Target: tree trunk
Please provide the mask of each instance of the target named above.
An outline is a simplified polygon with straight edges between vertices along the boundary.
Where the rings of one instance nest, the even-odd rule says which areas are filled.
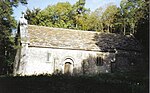
[[[103,29],[104,29],[103,24],[102,22],[101,24],[102,28],[101,26],[102,32],[104,32]]]
[[[135,32],[135,28],[134,30],[135,26],[136,25],[132,24],[132,28],[133,32],[132,30],[133,33],[132,34],[136,33]]]
[[[110,32],[109,29],[109,24],[108,26],[108,30],[107,28],[108,32]]]
[[[133,26],[133,35],[135,32],[135,30]]]
[[[124,26],[123,30],[124,36],[126,34],[125,23]]]

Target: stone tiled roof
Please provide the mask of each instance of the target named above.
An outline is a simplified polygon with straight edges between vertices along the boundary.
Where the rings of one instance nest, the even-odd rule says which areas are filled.
[[[46,47],[59,48],[75,49],[86,50],[90,50],[103,51],[111,49],[116,49],[133,50],[140,50],[140,46],[139,45],[135,40],[133,37],[117,35],[118,34],[99,33],[91,31],[84,31],[68,29],[58,28],[54,28],[41,26],[29,25],[28,28],[30,42],[30,46]]]
[[[101,50],[118,49],[121,50],[138,51],[141,51],[142,49],[141,45],[139,43],[133,36],[127,35],[126,36],[122,35],[109,33],[110,34],[106,33],[100,33],[100,34],[95,36],[96,41],[98,42],[95,44],[101,48]]]

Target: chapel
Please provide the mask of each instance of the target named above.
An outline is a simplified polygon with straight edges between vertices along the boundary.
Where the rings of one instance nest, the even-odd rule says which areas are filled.
[[[112,73],[116,71],[126,71],[133,67],[136,63],[137,62],[142,62],[141,53],[141,47],[139,43],[133,36],[127,35],[123,35],[112,33],[106,33],[91,31],[85,31],[69,29],[48,27],[33,25],[28,25],[27,20],[23,17],[21,17],[18,26],[16,37],[16,45],[20,46],[17,50],[14,62],[14,75],[29,75],[52,74],[57,74],[57,73],[74,75],[75,74],[83,75],[84,74],[90,75],[94,74],[107,73]]]

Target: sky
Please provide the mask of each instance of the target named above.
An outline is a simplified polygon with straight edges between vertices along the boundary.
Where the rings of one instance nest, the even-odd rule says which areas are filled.
[[[21,18],[21,13],[26,11],[27,7],[28,8],[32,10],[34,8],[38,8],[43,9],[47,7],[49,5],[53,5],[58,3],[59,2],[68,2],[73,5],[74,4],[79,0],[27,0],[28,4],[26,5],[18,4],[20,5],[16,8],[14,8],[14,12],[13,16],[14,16],[16,20],[19,20],[20,16]],[[101,7],[105,7],[108,3],[112,3],[111,2],[115,4],[119,7],[121,0],[86,0],[85,8],[86,6],[86,8],[90,8],[91,11],[93,11],[98,8]]]

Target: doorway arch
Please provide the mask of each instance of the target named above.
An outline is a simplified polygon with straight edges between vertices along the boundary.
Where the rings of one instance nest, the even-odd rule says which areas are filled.
[[[72,74],[73,72],[73,63],[74,63],[72,59],[68,58],[66,60],[65,58],[64,65],[64,74]]]

